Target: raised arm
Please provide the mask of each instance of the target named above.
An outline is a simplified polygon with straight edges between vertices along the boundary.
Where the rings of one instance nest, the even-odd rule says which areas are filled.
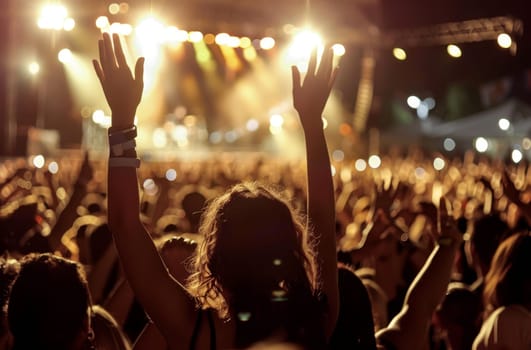
[[[388,327],[376,333],[377,343],[393,345],[390,348],[403,349],[422,349],[426,345],[429,326],[435,308],[439,304],[447,289],[456,253],[462,241],[461,235],[454,220],[448,213],[445,203],[445,199],[441,198],[439,210],[436,239],[438,243],[410,286],[407,292],[402,309],[397,316],[393,318]]]
[[[143,88],[143,58],[137,59],[134,78],[128,66],[121,46],[120,39],[115,33],[112,38],[105,33],[99,43],[100,61],[94,60],[94,67],[112,112],[112,126],[109,132],[109,141],[112,145],[109,162],[108,185],[108,222],[127,278],[134,292],[146,311],[165,336],[172,335],[173,339],[185,337],[192,333],[190,322],[194,308],[194,303],[184,288],[171,277],[161,259],[149,234],[141,222],[139,208],[139,194],[136,170],[139,164],[134,146],[135,129],[133,123],[137,107],[140,102]]]
[[[335,229],[335,201],[330,162],[323,128],[322,113],[334,82],[336,70],[332,69],[333,51],[328,47],[323,54],[319,67],[317,70],[317,53],[313,52],[308,65],[308,71],[302,83],[299,70],[295,67],[292,68],[294,106],[299,115],[305,138],[307,162],[307,185],[308,197],[307,210],[310,232],[314,234],[317,241],[317,255],[320,279],[322,290],[326,296],[328,304],[328,311],[326,327],[327,335],[331,335],[336,323],[338,312],[338,286]]]

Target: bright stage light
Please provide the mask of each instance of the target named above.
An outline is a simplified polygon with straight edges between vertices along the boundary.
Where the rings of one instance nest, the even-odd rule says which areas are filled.
[[[272,49],[275,45],[275,40],[271,37],[265,37],[260,40],[260,48],[265,49],[263,50],[268,50]]]
[[[457,45],[451,44],[447,46],[447,51],[450,56],[456,58],[458,58],[462,56],[462,52],[460,48]]]
[[[180,43],[184,42],[188,40],[188,32],[184,30],[179,30],[177,27],[173,26],[169,26],[165,29],[164,34],[164,41],[167,43],[173,44]]]
[[[75,25],[76,24],[74,19],[72,18],[66,18],[63,23],[63,29],[66,31],[70,31],[74,29]]]
[[[355,163],[355,168],[358,172],[362,172],[366,170],[367,164],[365,160],[361,159],[357,159]]]
[[[61,50],[60,50],[58,54],[58,58],[61,63],[66,64],[70,63],[72,60],[73,56],[71,50],[65,48]]]
[[[287,50],[286,55],[286,60],[289,65],[297,65],[298,69],[304,74],[307,70],[307,63],[313,49],[317,48],[320,53],[323,49],[323,41],[321,37],[316,33],[310,30],[303,30],[294,36],[293,41]]]
[[[40,65],[36,62],[31,62],[28,66],[28,70],[31,75],[35,75],[39,73],[40,69]]]
[[[250,47],[252,45],[252,41],[247,37],[244,37],[240,38],[240,47],[244,49]]]
[[[436,157],[433,162],[433,166],[435,170],[439,171],[443,169],[445,166],[445,162],[442,158],[438,157]]]
[[[96,19],[95,23],[97,28],[102,29],[109,27],[110,23],[108,17],[104,16],[100,16]]]
[[[510,121],[509,120],[505,118],[502,118],[498,120],[498,125],[500,129],[505,131],[509,129],[511,125]]]
[[[482,137],[478,137],[475,141],[475,147],[478,152],[483,153],[487,151],[489,147],[489,143],[488,140]]]
[[[446,151],[452,151],[455,149],[456,145],[455,141],[451,138],[446,138],[443,142],[443,146]]]
[[[41,168],[43,167],[45,163],[45,159],[43,155],[39,154],[34,157],[32,163],[33,161],[33,165],[37,168]]]
[[[370,167],[374,169],[379,168],[381,164],[381,160],[379,156],[377,155],[371,155],[368,160],[368,163]]]
[[[420,105],[421,101],[420,98],[414,95],[412,95],[407,98],[407,103],[409,107],[413,109],[417,109]]]
[[[273,127],[277,128],[281,128],[284,123],[284,118],[279,114],[273,114],[270,118],[270,125]]]
[[[393,56],[398,60],[402,61],[407,59],[407,55],[405,50],[401,48],[395,47],[397,48],[393,48]]]
[[[514,149],[511,154],[511,157],[514,163],[518,163],[523,159],[523,155],[521,151],[517,149]]]
[[[257,130],[259,127],[259,122],[255,119],[249,119],[246,124],[246,128],[249,132],[253,132]]]
[[[228,46],[234,48],[236,48],[240,46],[240,38],[236,36],[232,36],[228,39],[227,44]]]
[[[153,17],[149,17],[141,21],[140,24],[136,28],[136,34],[151,41],[159,39],[163,37],[164,31],[164,25],[160,21]]]
[[[59,4],[48,4],[43,7],[40,14],[37,24],[42,29],[51,29],[60,30],[63,28],[64,22],[67,17],[68,13],[66,7]]]
[[[346,51],[345,47],[341,44],[334,44],[332,47],[332,49],[334,53],[334,55],[339,57],[343,56],[346,52]]]
[[[497,40],[498,45],[503,48],[510,48],[512,44],[512,39],[510,35],[506,33],[502,33],[498,35]]]
[[[120,5],[117,3],[111,3],[108,8],[109,13],[115,15],[119,13],[120,9]]]
[[[226,33],[218,33],[215,38],[215,42],[216,44],[221,46],[223,45],[227,45],[229,40],[230,40],[230,35]]]
[[[193,43],[196,43],[202,41],[203,37],[203,33],[202,33],[198,31],[192,31],[188,33],[188,40]]]

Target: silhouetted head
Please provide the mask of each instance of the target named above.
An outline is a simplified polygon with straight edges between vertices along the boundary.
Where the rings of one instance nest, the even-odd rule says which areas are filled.
[[[231,190],[211,202],[203,215],[200,231],[205,238],[198,250],[195,263],[195,270],[189,280],[189,287],[203,307],[211,307],[217,309],[223,317],[248,307],[247,303],[254,304],[266,303],[272,299],[283,299],[302,290],[313,292],[315,288],[315,272],[313,255],[307,241],[306,232],[299,217],[295,214],[288,202],[275,191],[254,183],[247,183],[234,186]]]
[[[10,329],[14,339],[14,349],[77,349],[87,338],[89,327],[89,312],[90,300],[87,282],[82,267],[78,263],[49,254],[31,254],[21,259],[21,266],[19,274],[13,284],[8,304],[8,320]]]
[[[482,270],[481,273],[486,273],[496,250],[498,246],[508,232],[508,224],[497,215],[489,215],[479,219],[474,223],[474,227],[469,240],[471,247],[470,246],[472,256],[478,260],[473,262]]]
[[[497,250],[491,264],[490,269],[486,277],[486,282],[484,292],[484,300],[488,314],[496,309],[496,308],[513,304],[523,305],[531,308],[531,235],[527,232],[513,235],[503,241]]]

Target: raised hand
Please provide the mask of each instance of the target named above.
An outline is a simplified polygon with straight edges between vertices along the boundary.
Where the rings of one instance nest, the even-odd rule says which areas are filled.
[[[458,228],[456,221],[449,213],[446,203],[446,199],[443,197],[440,198],[438,213],[438,223],[437,227],[435,240],[441,245],[446,246],[451,246],[455,247],[459,245],[462,239],[462,235]]]
[[[116,33],[111,36],[107,33],[103,33],[103,38],[99,40],[98,44],[100,61],[93,60],[93,65],[102,87],[107,101],[112,111],[112,127],[118,129],[124,129],[133,126],[134,119],[136,111],[141,99],[143,88],[143,70],[144,58],[137,59],[135,66],[135,76],[133,77],[130,69],[127,64],[125,56],[121,45],[119,36]]]
[[[299,114],[302,126],[304,130],[318,127],[322,129],[322,114],[337,74],[337,68],[333,69],[333,52],[331,47],[327,46],[322,54],[320,63],[317,70],[317,49],[313,50],[309,61],[307,73],[301,85],[301,76],[300,72],[296,66],[292,66],[293,96],[293,102],[295,108]]]

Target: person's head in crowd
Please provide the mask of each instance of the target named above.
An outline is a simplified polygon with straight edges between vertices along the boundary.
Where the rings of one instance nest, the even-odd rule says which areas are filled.
[[[194,270],[188,281],[188,287],[203,308],[214,308],[222,317],[234,319],[237,325],[237,338],[243,342],[238,346],[247,346],[257,339],[266,339],[278,329],[284,329],[287,333],[282,336],[291,341],[304,341],[298,338],[304,333],[308,339],[321,333],[317,327],[322,327],[321,303],[315,293],[317,289],[314,256],[307,239],[307,233],[300,218],[292,209],[288,201],[276,191],[255,183],[244,183],[236,186],[210,203],[203,215],[200,231],[204,238],[197,251]]]
[[[189,230],[194,233],[198,232],[200,221],[201,215],[206,203],[207,199],[201,192],[197,191],[192,191],[185,194],[182,199],[181,204],[182,208],[184,211],[185,217],[189,224],[190,225]]]
[[[472,290],[465,285],[458,283],[454,283],[449,286],[446,294],[433,315],[433,322],[439,336],[445,344],[447,348],[454,350],[464,350],[471,349],[474,340],[479,330],[481,323],[481,318],[482,306],[475,294]]]
[[[531,235],[527,230],[525,232],[514,234],[503,241],[496,251],[485,280],[484,299],[485,309],[487,314],[501,307],[515,304],[524,306],[531,312]]]
[[[480,218],[473,224],[473,228],[468,241],[467,248],[467,258],[471,264],[475,269],[477,274],[481,277],[485,276],[489,268],[491,261],[498,246],[506,234],[509,228],[506,222],[497,214],[492,214]]]
[[[92,308],[91,323],[94,334],[94,345],[95,349],[114,350],[128,350],[132,349],[131,343],[125,334],[121,329],[119,325],[112,315],[102,307],[99,305],[94,305]]]
[[[20,265],[18,261],[7,256],[5,256],[0,258],[0,349],[3,350],[11,349],[12,345],[12,338],[8,327],[6,311],[5,307],[8,299],[12,282],[16,277],[20,269]]]
[[[7,313],[10,330],[13,336],[13,350],[24,349],[46,349],[69,350],[82,349],[91,338],[92,333],[90,325],[89,312],[91,303],[86,278],[81,265],[75,262],[46,253],[47,254],[30,254],[22,258],[20,262],[20,271],[12,286],[8,304],[8,309]]]

